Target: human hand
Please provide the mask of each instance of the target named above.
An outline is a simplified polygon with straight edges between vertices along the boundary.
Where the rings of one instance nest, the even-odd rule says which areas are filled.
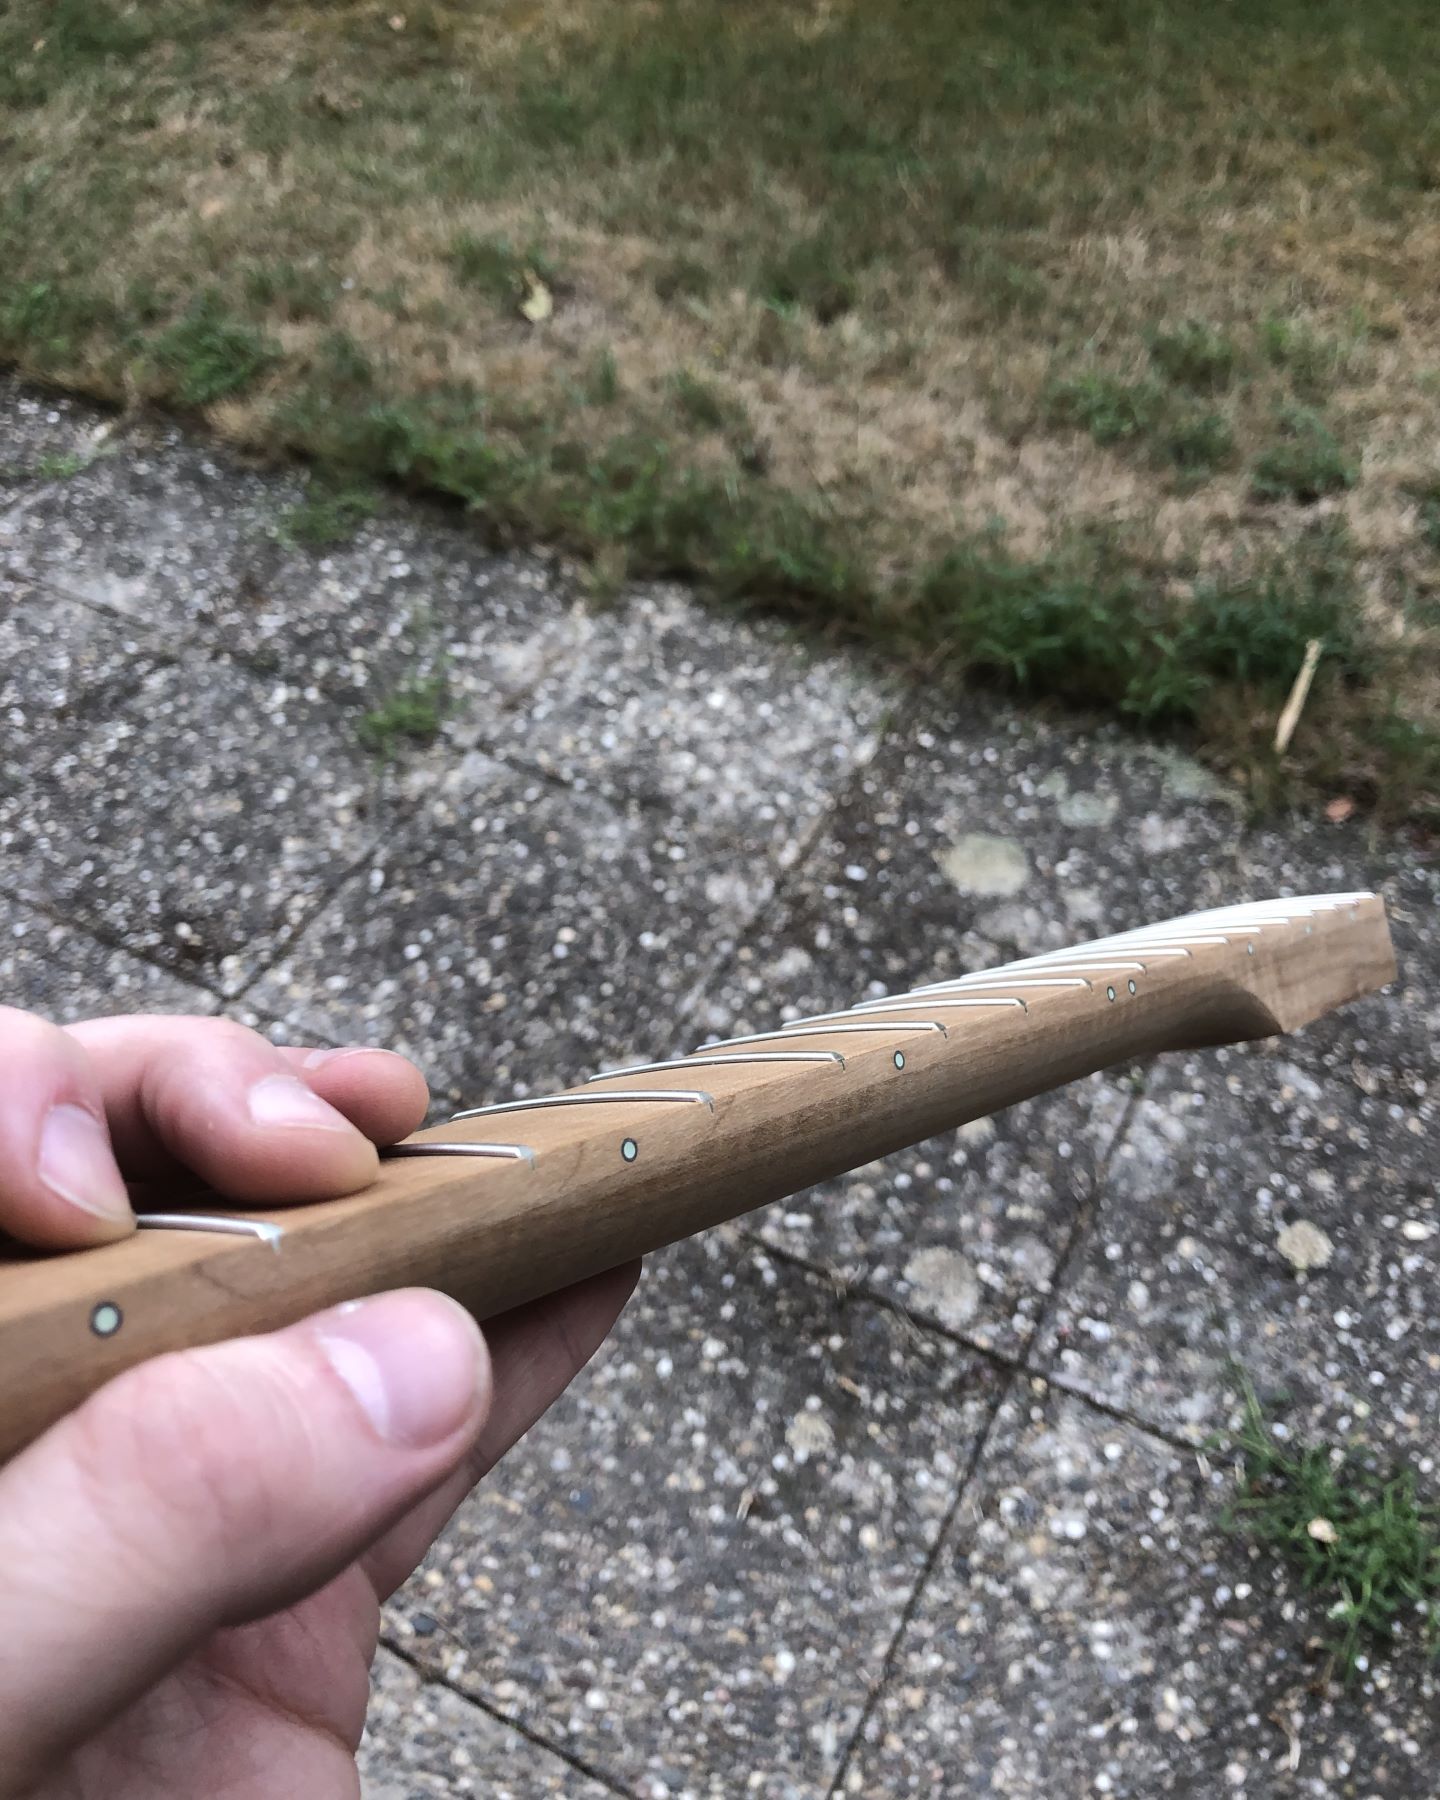
[[[635,1283],[631,1266],[489,1322],[484,1337],[462,1309],[440,1295],[412,1289],[332,1310],[280,1332],[160,1358],[117,1378],[0,1471],[0,1800],[278,1800],[355,1800],[360,1788],[353,1755],[363,1726],[381,1602],[408,1576],[465,1493],[549,1406],[602,1341]],[[405,1059],[384,1051],[280,1049],[226,1020],[147,1017],[99,1019],[62,1030],[26,1013],[0,1007],[0,1231],[42,1248],[78,1248],[133,1230],[125,1179],[164,1183],[188,1172],[237,1201],[313,1200],[353,1192],[374,1177],[379,1146],[414,1130],[427,1108],[425,1081]]]

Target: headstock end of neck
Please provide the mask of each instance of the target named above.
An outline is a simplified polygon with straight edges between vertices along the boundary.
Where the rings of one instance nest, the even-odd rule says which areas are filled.
[[[1184,1048],[1291,1033],[1340,1006],[1386,986],[1397,974],[1384,901],[1371,892],[1311,896],[1225,908],[1177,922],[1197,934],[1223,938],[1226,946],[1217,959],[1213,1019],[1200,1022]]]

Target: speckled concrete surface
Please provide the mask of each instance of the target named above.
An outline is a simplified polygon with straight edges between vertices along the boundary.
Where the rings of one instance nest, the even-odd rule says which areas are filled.
[[[1391,903],[1403,982],[1283,1044],[1118,1069],[867,1169],[656,1259],[610,1347],[458,1517],[389,1610],[362,1770],[371,1800],[457,1794],[817,1800],[833,1794],[1428,1796],[1440,1745],[1434,1679],[1410,1650],[1343,1690],[1318,1682],[1309,1603],[1220,1524],[1230,1469],[1194,1446],[1234,1414],[1233,1359],[1243,1361],[1289,1431],[1356,1435],[1440,1487],[1440,1222],[1433,1170],[1440,947],[1435,863],[1355,822],[1246,822],[1233,793],[1178,755],[975,699],[956,711],[664,587],[597,610],[545,559],[489,555],[457,515],[393,500],[334,549],[298,548],[283,529],[303,478],[245,466],[206,442],[0,384],[0,997],[62,1018],[115,1009],[227,1010],[283,1037],[395,1043],[425,1063],[440,1099],[499,1097],[1245,894],[1379,885]],[[380,760],[364,746],[365,717],[408,682],[441,676],[449,698],[435,737]],[[1298,1225],[1325,1253],[1304,1272],[1285,1253]]]

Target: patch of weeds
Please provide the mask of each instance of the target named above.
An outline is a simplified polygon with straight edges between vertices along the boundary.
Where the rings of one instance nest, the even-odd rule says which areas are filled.
[[[1256,496],[1263,499],[1293,499],[1303,504],[1311,504],[1325,495],[1352,487],[1357,477],[1357,466],[1341,445],[1322,416],[1312,409],[1292,405],[1282,410],[1279,421],[1281,437],[1253,461],[1251,487]]]
[[[1367,680],[1377,672],[1376,652],[1365,630],[1354,582],[1352,553],[1341,529],[1331,527],[1316,532],[1252,574],[1198,583],[1185,606],[1175,651],[1191,665],[1229,683],[1276,695],[1289,687],[1302,662],[1309,641],[1321,641],[1327,671],[1353,681]]]
[[[1241,1376],[1244,1416],[1238,1432],[1211,1440],[1210,1448],[1227,1448],[1239,1455],[1239,1494],[1226,1510],[1226,1525],[1280,1561],[1323,1608],[1328,1652],[1346,1682],[1367,1666],[1367,1649],[1392,1650],[1406,1629],[1414,1631],[1432,1654],[1440,1653],[1440,1505],[1421,1497],[1412,1469],[1382,1470],[1358,1445],[1281,1444],[1274,1435],[1249,1380]]]
[[[362,716],[356,727],[357,735],[364,746],[386,762],[391,761],[407,744],[428,745],[437,738],[451,704],[447,677],[441,672],[429,676],[409,678],[382,702]]]
[[[1085,703],[1121,704],[1136,673],[1142,633],[1140,592],[1134,578],[1087,542],[1061,557],[1030,560],[1013,557],[997,533],[989,533],[954,548],[926,574],[905,612],[922,642],[942,645],[963,666],[1025,692],[1052,695]]]
[[[1231,461],[1234,448],[1233,434],[1228,420],[1218,410],[1183,410],[1166,421],[1160,435],[1165,454],[1185,478],[1198,481]]]
[[[507,238],[461,233],[452,240],[449,250],[450,262],[460,283],[484,293],[499,305],[512,308],[525,297],[531,274],[548,283],[553,282],[554,272],[551,262],[539,248],[533,245],[522,251],[516,249]]]
[[[378,508],[378,495],[373,489],[353,484],[339,485],[316,479],[308,485],[304,499],[281,515],[275,534],[285,543],[310,548],[322,548],[350,541],[364,522],[375,515]]]
[[[1224,331],[1201,320],[1186,319],[1173,326],[1153,329],[1146,338],[1150,359],[1167,380],[1175,385],[1197,393],[1216,393],[1227,387],[1234,376],[1238,358],[1235,343]]]
[[[598,406],[609,406],[614,404],[620,393],[620,383],[617,365],[613,353],[608,348],[597,354],[592,361],[584,383],[584,396],[588,403]]]
[[[656,266],[651,277],[653,288],[658,298],[667,303],[692,299],[701,300],[706,299],[712,290],[714,277],[710,268],[695,259],[681,256],[667,259]]]
[[[156,28],[136,15],[134,7],[119,8],[107,0],[56,0],[46,19],[44,47],[53,57],[64,62],[136,57],[149,48]]]
[[[55,281],[33,281],[0,291],[0,348],[12,354],[23,352],[30,365],[52,371],[76,362],[87,341],[114,322],[113,307],[85,284]]]
[[[334,305],[335,289],[333,281],[320,272],[292,262],[284,261],[258,266],[249,272],[245,285],[247,298],[291,321],[324,320],[329,318]]]
[[[1130,382],[1103,371],[1091,371],[1052,382],[1047,393],[1047,410],[1053,421],[1086,430],[1097,444],[1111,447],[1149,434],[1164,411],[1164,394],[1153,381]]]
[[[1271,314],[1262,319],[1259,331],[1261,349],[1268,363],[1285,372],[1295,392],[1312,401],[1323,398],[1338,377],[1342,363],[1341,348],[1334,338],[1318,332],[1306,323]]]
[[[230,316],[217,295],[208,292],[197,299],[183,317],[151,341],[148,355],[155,367],[171,379],[174,397],[185,406],[204,406],[248,388],[279,356],[279,346],[261,331]]]
[[[951,281],[987,303],[989,310],[1003,318],[1016,314],[1032,316],[1043,309],[1051,293],[1044,279],[1034,270],[1004,254],[994,243],[990,233],[965,223],[943,235],[934,247],[942,272]]]
[[[1358,681],[1373,673],[1373,659],[1363,632],[1345,548],[1330,531],[1305,551],[1247,577],[1198,584],[1188,597],[1158,597],[1136,568],[1104,541],[1087,536],[1049,559],[1017,560],[993,534],[951,550],[924,578],[910,607],[911,622],[928,645],[942,644],[959,663],[1022,691],[1114,708],[1143,723],[1202,727],[1215,696],[1226,689],[1278,697],[1293,680],[1311,638],[1320,638],[1327,651],[1327,669]]]
[[[670,386],[680,413],[690,424],[702,431],[723,432],[737,424],[743,426],[746,422],[743,409],[738,402],[713,383],[683,368],[673,375]]]
[[[34,466],[35,474],[45,479],[56,480],[67,480],[86,467],[88,459],[80,454],[72,453],[51,453],[41,456]]]
[[[792,241],[765,263],[759,274],[756,291],[763,302],[782,311],[806,310],[821,324],[829,324],[854,308],[859,290],[841,247],[830,233],[819,232]]]

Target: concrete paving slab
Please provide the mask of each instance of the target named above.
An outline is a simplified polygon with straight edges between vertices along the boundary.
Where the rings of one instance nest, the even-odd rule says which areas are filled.
[[[561,1795],[566,1800],[606,1800],[621,1791],[586,1776],[570,1764],[441,1683],[428,1682],[401,1658],[382,1648],[372,1671],[372,1696],[366,1736],[359,1758],[363,1800],[423,1800],[424,1796],[484,1795],[484,1800],[542,1800]]]
[[[387,1043],[420,1061],[437,1092],[480,1103],[569,1084],[601,1066],[667,1054],[684,1025],[682,1001],[714,960],[714,936],[735,920],[716,920],[706,893],[717,859],[696,853],[665,823],[471,752],[408,807],[405,829],[332,899],[279,964],[260,981],[249,1000],[260,1009],[298,1018],[328,1037]]]
[[[29,387],[0,374],[0,509],[41,486],[69,478],[111,443],[117,425],[114,418],[60,394]]]
[[[132,426],[80,471],[27,493],[0,518],[0,559],[16,572],[77,599],[107,608],[164,633],[173,644],[251,590],[256,561],[267,553],[279,515],[303,490],[296,473],[255,470],[232,454],[164,426]]]
[[[112,1013],[172,1012],[210,1015],[219,1004],[211,993],[127,952],[100,942],[79,929],[36,912],[0,893],[0,1003],[34,1012],[59,1024]]]
[[[389,503],[342,544],[312,550],[269,536],[252,544],[246,578],[219,591],[206,630],[210,640],[262,673],[283,674],[361,711],[381,706],[398,690],[431,681],[441,684],[444,741],[454,749],[509,739],[515,729],[506,719],[518,696],[539,678],[546,656],[555,652],[545,632],[563,629],[575,600],[538,559],[494,555],[448,511]]]
[[[200,975],[231,992],[274,955],[280,938],[317,908],[371,845],[377,833],[372,766],[333,714],[279,682],[266,683],[225,664],[189,661],[156,668],[89,720],[45,720],[25,738],[29,768],[7,772],[0,793],[0,853],[9,890],[36,905],[59,911],[174,968]]]
[[[879,1308],[851,1301],[726,1230],[657,1256],[609,1347],[569,1394],[467,1504],[389,1615],[389,1627],[410,1654],[644,1796],[824,1795],[953,1498],[997,1387],[995,1371]]]
[[[776,872],[791,864],[847,779],[875,753],[880,725],[892,700],[886,686],[857,666],[815,653],[774,622],[742,619],[706,605],[676,586],[654,586],[624,594],[613,606],[575,611],[549,633],[551,660],[512,718],[510,733],[492,739],[514,760],[535,766],[576,789],[632,800],[685,824],[686,831],[724,849],[735,863],[726,883],[752,911],[768,900]]]
[[[149,635],[114,617],[29,582],[6,580],[0,575],[0,722],[4,728],[5,750],[0,765],[0,783],[17,788],[40,771],[54,738],[31,736],[45,726],[79,722],[97,723],[157,665],[158,647]]]
[[[1115,1800],[1153,1800],[1153,1796],[1416,1796],[1427,1792],[1440,1743],[1440,1684],[1418,1655],[1369,1675],[1351,1691],[1316,1692],[1317,1660],[1305,1649],[1314,1627],[1274,1569],[1219,1527],[1229,1477],[1121,1421],[1098,1419],[1081,1401],[1034,1381],[1008,1399],[918,1608],[902,1634],[892,1671],[839,1791],[847,1794],[927,1797],[1103,1795]]]

